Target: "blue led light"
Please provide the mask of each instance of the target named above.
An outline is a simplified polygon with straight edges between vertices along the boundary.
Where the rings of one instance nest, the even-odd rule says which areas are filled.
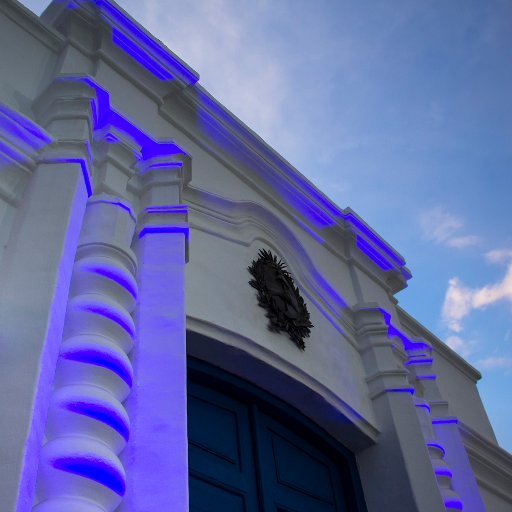
[[[381,250],[396,264],[401,267],[401,266],[405,265],[405,260],[402,258],[385,243],[367,226],[360,220],[356,217],[354,213],[351,212],[347,213],[341,213],[342,218],[353,225],[369,239],[375,245]]]
[[[112,41],[126,53],[160,80],[164,81],[173,79],[173,76],[162,66],[154,59],[150,59],[149,55],[127,37],[115,28],[112,28]]]
[[[406,386],[402,387],[398,387],[386,388],[385,390],[386,392],[397,393],[408,393],[412,395],[414,394],[414,389],[413,387],[409,387]]]
[[[101,304],[97,303],[98,304],[87,304],[84,309],[92,313],[102,316],[111,320],[118,325],[129,334],[132,339],[135,334],[133,324],[126,321],[124,317],[119,312],[112,308],[105,307]]]
[[[91,3],[96,5],[102,16],[112,28],[112,42],[160,80],[173,80],[177,78],[184,82],[187,86],[196,83],[200,76],[190,68],[171,52],[161,43],[148,34],[122,11],[113,4],[107,0],[69,0],[65,6],[69,9],[77,9],[81,3]]]
[[[31,164],[31,155],[49,145],[52,141],[51,137],[42,129],[30,120],[1,102],[0,105],[0,132],[8,135],[9,141],[0,140],[0,166],[8,165],[14,163]]]
[[[135,282],[125,278],[123,274],[119,272],[115,272],[107,268],[103,267],[88,267],[87,270],[89,271],[108,278],[110,280],[115,282],[125,289],[134,299],[137,294],[136,284]]]
[[[430,414],[430,407],[428,403],[418,403],[414,405],[419,408],[423,408],[427,410]]]
[[[125,495],[125,482],[124,477],[117,468],[111,466],[100,460],[94,455],[89,456],[62,458],[57,459],[53,463],[54,468],[81,476],[97,482],[113,491],[120,496]]]
[[[436,448],[437,449],[442,453],[442,458],[443,456],[443,459],[446,454],[444,447],[439,443],[435,442],[429,442],[425,445],[428,447]]]
[[[458,419],[455,417],[451,417],[447,418],[432,418],[432,424],[458,424]]]
[[[436,466],[434,471],[436,475],[443,476],[447,477],[452,478],[453,475],[451,470],[447,467],[440,466]]]
[[[81,349],[77,350],[65,350],[60,354],[64,359],[93,365],[105,368],[117,375],[131,388],[133,379],[131,370],[127,364],[121,359],[113,354],[109,354],[105,350],[93,349]]]
[[[2,132],[9,133],[12,138],[16,140],[18,146],[21,146],[26,152],[37,151],[50,144],[52,140],[50,136],[43,130],[29,119],[8,107],[8,106],[0,102],[0,129]]]
[[[433,358],[429,357],[425,358],[426,357],[415,358],[413,355],[409,360],[404,363],[404,365],[408,366],[409,365],[426,365],[430,366],[433,362]]]
[[[149,233],[180,233],[184,234],[186,239],[188,240],[189,234],[189,228],[184,226],[162,226],[146,226],[140,231],[139,235],[139,239]]]
[[[359,249],[375,263],[380,268],[385,271],[391,270],[394,267],[380,255],[369,243],[359,236],[356,236],[356,247]]]
[[[56,163],[64,163],[79,164],[81,169],[82,174],[86,188],[88,197],[92,197],[92,186],[89,173],[86,164],[83,159],[77,158],[52,158],[47,162],[51,163],[55,162]]]
[[[112,127],[125,135],[140,148],[140,155],[135,154],[135,158],[141,158],[147,160],[155,157],[177,155],[185,155],[186,153],[172,141],[158,141],[152,138],[133,122],[120,114],[111,107],[109,93],[91,78],[87,76],[65,76],[58,79],[62,81],[75,81],[85,83],[95,91],[96,101],[96,108],[93,108],[93,129],[98,133],[106,128]],[[116,142],[117,138],[108,133],[100,135],[107,141],[112,142]],[[91,184],[86,182],[89,191]]]
[[[461,501],[456,499],[448,499],[444,501],[444,504],[447,509],[449,508],[457,510],[463,510],[463,505]]]
[[[83,402],[75,402],[66,405],[66,409],[72,412],[92,418],[101,422],[107,425],[113,429],[127,441],[129,437],[129,426],[124,418],[117,413],[114,409],[98,404]]]

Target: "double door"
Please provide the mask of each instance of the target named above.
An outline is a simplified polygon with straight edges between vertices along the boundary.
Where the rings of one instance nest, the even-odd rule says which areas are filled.
[[[252,400],[233,396],[204,384],[188,382],[189,476],[190,512],[334,512],[360,510],[352,498],[350,475],[346,467],[347,461],[340,460],[339,454],[318,442],[319,438],[305,433],[304,429],[296,429],[291,421],[283,421],[282,416],[270,413],[267,408]]]

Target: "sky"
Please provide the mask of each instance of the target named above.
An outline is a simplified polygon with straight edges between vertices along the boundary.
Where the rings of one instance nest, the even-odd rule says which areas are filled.
[[[501,446],[512,452],[512,412],[509,406],[512,380],[512,57],[512,3],[508,0],[372,0],[117,0],[121,6],[200,74],[200,84],[266,141],[341,207],[349,206],[405,257],[413,276],[407,289],[396,295],[400,305],[480,371],[479,391]],[[48,0],[22,0],[25,5],[40,15]]]

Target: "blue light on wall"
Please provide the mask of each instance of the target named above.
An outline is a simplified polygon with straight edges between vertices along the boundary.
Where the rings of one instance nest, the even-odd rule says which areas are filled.
[[[66,405],[66,409],[72,412],[92,418],[106,424],[122,436],[125,441],[128,441],[129,437],[129,425],[126,419],[120,415],[116,410],[107,406],[96,403],[84,402],[75,402]]]
[[[53,463],[54,468],[81,476],[97,482],[110,489],[120,496],[125,495],[125,478],[116,468],[92,456],[85,455],[81,457],[58,458]]]
[[[160,81],[166,81],[179,80],[186,86],[196,83],[199,79],[199,75],[168,50],[164,45],[144,31],[141,27],[132,20],[117,6],[107,0],[61,0],[67,9],[73,10],[78,9],[83,5],[91,4],[96,7],[112,29],[112,42]]]
[[[102,348],[101,351],[95,348],[85,349],[75,349],[72,347],[66,346],[61,352],[60,356],[65,359],[78,362],[85,363],[108,369],[119,377],[131,389],[133,382],[133,376],[131,366],[116,352],[112,350],[108,352],[108,348]]]

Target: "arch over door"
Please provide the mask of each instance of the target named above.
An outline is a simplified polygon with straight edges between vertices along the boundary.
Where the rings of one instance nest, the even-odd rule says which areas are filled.
[[[211,373],[204,373],[206,366],[201,363],[190,363],[188,393],[189,471],[190,511],[195,512],[340,512],[366,511],[352,457],[346,450],[333,444],[318,432],[313,432],[305,426],[306,420],[298,422],[297,412],[292,419],[288,414],[287,407],[246,383],[216,370],[213,379]],[[199,365],[203,372],[196,372]]]

